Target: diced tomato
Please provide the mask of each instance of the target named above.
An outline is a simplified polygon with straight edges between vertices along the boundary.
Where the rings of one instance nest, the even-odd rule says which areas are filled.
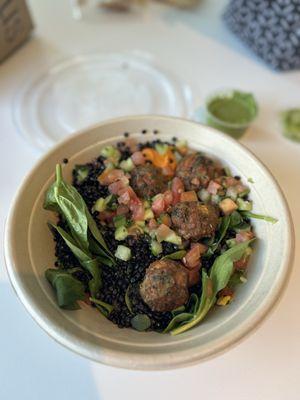
[[[173,231],[166,225],[165,224],[161,224],[157,229],[156,234],[157,240],[160,242],[167,238]]]
[[[239,183],[239,180],[237,180],[233,177],[226,177],[225,179],[225,183],[224,181],[226,187],[235,186]]]
[[[236,190],[239,195],[241,193],[248,189],[245,185],[241,184],[237,184],[236,186]]]
[[[150,230],[156,229],[157,227],[157,221],[153,218],[149,220],[148,226]]]
[[[123,176],[124,178],[124,171],[120,169],[113,169],[109,170],[105,170],[98,178],[99,181],[101,185],[109,185],[114,182],[121,179]]]
[[[123,176],[120,180],[116,180],[118,181],[112,183],[108,186],[108,190],[113,194],[118,195],[121,190],[128,186],[129,181],[127,177],[125,176]]]
[[[172,223],[171,224],[171,219],[169,215],[168,214],[164,214],[160,216],[161,223],[168,226],[169,227],[170,227]]]
[[[180,202],[188,202],[197,201],[198,199],[197,195],[195,191],[189,191],[181,193],[180,198]]]
[[[116,214],[116,212],[114,211],[104,210],[106,211],[103,211],[99,213],[99,217],[100,221],[105,222],[111,222]]]
[[[165,204],[166,207],[172,204],[173,200],[173,194],[171,190],[166,190],[168,191],[164,192],[164,198],[163,196]]]
[[[181,179],[177,177],[175,177],[172,182],[171,191],[172,189],[173,197],[173,205],[177,204],[180,200],[181,193],[185,192],[184,191],[184,185]]]
[[[201,255],[200,250],[201,252],[201,245],[200,245],[197,243],[188,251],[183,260],[184,263],[187,268],[190,269],[199,268],[199,267],[201,263],[200,259]]]
[[[129,211],[129,207],[123,204],[120,204],[117,208],[116,212],[118,216],[119,215],[124,215],[128,214],[130,210]]]
[[[204,254],[207,250],[207,246],[202,243],[193,243],[191,244],[191,248],[192,248],[196,246],[199,248],[200,255]]]
[[[234,262],[234,264],[233,264],[235,269],[241,270],[245,270],[247,267],[249,259],[249,257],[244,257],[246,258],[243,258],[239,260]]]
[[[188,271],[188,286],[190,287],[194,285],[195,285],[200,282],[200,273],[199,269],[193,268],[195,269],[189,270]]]
[[[164,199],[164,195],[162,194],[158,194],[160,195],[157,195],[151,207],[153,211],[156,215],[160,215],[161,213],[165,211],[165,207],[166,207]]]
[[[143,165],[145,162],[146,161],[144,156],[142,152],[140,151],[136,151],[138,152],[134,152],[131,157],[132,160],[135,165]]]
[[[254,233],[251,231],[242,231],[237,233],[235,238],[237,243],[242,243],[252,239],[254,237]]]
[[[137,204],[132,203],[129,207],[132,212],[132,217],[134,221],[139,221],[144,219],[145,212],[144,207],[145,206],[141,203],[142,204]]]
[[[218,183],[212,180],[209,183],[208,188],[207,186],[207,191],[212,195],[216,195],[218,190],[221,188],[221,185]]]
[[[227,296],[233,297],[234,293],[233,290],[228,287],[225,287],[225,288],[221,290],[218,294],[218,297],[222,297]]]
[[[118,200],[119,204],[131,205],[132,204],[140,204],[141,202],[141,201],[137,196],[136,194],[130,186],[127,186],[119,191],[118,194],[119,196]]]

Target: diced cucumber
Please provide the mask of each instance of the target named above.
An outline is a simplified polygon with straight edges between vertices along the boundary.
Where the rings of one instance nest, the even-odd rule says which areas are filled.
[[[89,173],[90,168],[86,165],[77,165],[75,166],[76,178],[78,183],[82,183],[87,177]]]
[[[198,193],[198,195],[199,199],[203,202],[208,202],[210,200],[211,196],[207,190],[205,189],[201,189]]]
[[[107,206],[112,199],[113,197],[113,195],[110,195],[105,198],[99,198],[95,203],[92,209],[92,211],[96,211],[101,212],[106,210]]]
[[[179,148],[187,147],[187,140],[178,140],[176,143],[176,147]]]
[[[159,241],[153,240],[152,239],[150,247],[151,249],[152,254],[155,256],[160,255],[158,254],[162,253],[163,249],[161,243],[157,242]]]
[[[113,162],[118,162],[121,156],[120,152],[119,151],[116,147],[110,145],[103,148],[100,153],[104,158],[107,158],[112,159]]]
[[[126,217],[123,215],[118,215],[113,218],[114,225],[117,229],[118,228],[126,225]]]
[[[136,221],[135,224],[140,227],[144,228],[145,226],[145,221]]]
[[[152,210],[149,208],[145,210],[144,216],[144,220],[148,220],[154,218],[154,214]]]
[[[235,201],[237,198],[237,191],[236,187],[232,186],[231,185],[228,189],[227,187],[226,193],[226,197],[228,197]]]
[[[115,231],[115,235],[114,235],[116,240],[120,241],[125,239],[128,235],[128,231],[125,226],[122,226],[118,227]]]
[[[180,245],[182,244],[182,240],[180,236],[179,236],[174,232],[173,231],[163,240],[166,242],[171,243],[176,245]]]
[[[243,211],[251,211],[253,206],[251,201],[247,201],[242,199],[243,198],[238,198],[237,200],[238,210]]]
[[[143,203],[144,208],[147,209],[151,207],[150,202],[148,200],[144,200]]]
[[[131,172],[135,167],[135,166],[131,158],[129,157],[128,159],[121,161],[120,165],[119,163],[120,168],[126,172]]]
[[[131,249],[126,246],[122,245],[118,245],[117,249],[115,253],[115,257],[119,259],[124,261],[128,261],[131,257]]]
[[[159,154],[164,155],[167,151],[169,147],[167,144],[162,143],[158,143],[156,144],[155,145],[155,149]]]
[[[214,204],[218,204],[220,202],[221,198],[219,195],[215,194],[216,195],[212,195],[211,198],[211,202]]]

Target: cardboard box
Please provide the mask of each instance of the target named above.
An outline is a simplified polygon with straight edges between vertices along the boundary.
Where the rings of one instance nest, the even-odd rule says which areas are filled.
[[[27,39],[31,32],[33,28],[33,24],[25,0],[0,0],[0,62],[2,61],[9,55]]]

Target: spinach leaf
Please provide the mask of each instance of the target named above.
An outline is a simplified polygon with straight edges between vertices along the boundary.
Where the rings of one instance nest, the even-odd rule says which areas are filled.
[[[274,218],[274,217],[257,214],[253,213],[249,211],[241,211],[241,214],[246,217],[248,218],[259,219],[264,220],[273,224],[277,223],[278,221],[278,219]]]
[[[241,215],[238,211],[234,211],[230,216],[230,223],[229,227],[232,228],[234,228],[239,225],[243,223],[243,219]]]
[[[180,260],[186,255],[186,251],[184,250],[180,250],[178,251],[177,251],[173,253],[166,255],[163,257],[161,258],[163,259]]]
[[[131,301],[129,295],[130,286],[128,286],[126,291],[125,294],[125,303],[127,307],[131,314],[133,314],[133,311]]]
[[[95,298],[91,297],[90,296],[90,301],[94,303],[97,309],[106,317],[113,311],[114,307],[111,305]]]
[[[61,236],[67,245],[83,267],[91,274],[92,278],[89,282],[89,288],[91,292],[92,296],[94,296],[98,293],[102,283],[101,280],[101,271],[97,259],[94,259],[90,253],[86,251],[81,250],[75,242],[73,238],[62,228],[52,224],[49,224],[51,228],[56,230]]]
[[[54,289],[56,293],[57,300],[59,307],[67,309],[76,309],[80,308],[77,303],[78,300],[84,300],[85,296],[84,284],[75,278],[69,272],[56,269],[46,269],[45,275],[47,279]]]
[[[219,226],[218,234],[218,238],[216,242],[212,243],[209,247],[205,255],[207,257],[209,257],[214,254],[214,253],[218,248],[221,242],[225,236],[230,225],[231,221],[231,217],[230,216],[227,216],[223,217]]]
[[[51,211],[57,212],[58,213],[60,212],[58,204],[57,204],[54,192],[54,190],[56,186],[56,182],[54,182],[48,189],[46,192],[44,201],[43,205],[44,209]]]
[[[206,315],[215,302],[217,293],[225,287],[227,286],[233,271],[233,263],[241,258],[247,248],[254,239],[236,245],[225,252],[216,259],[210,271],[210,275],[208,276],[206,271],[202,269],[202,291],[200,303],[197,308],[193,313],[193,317],[188,321],[186,321],[175,329],[170,330],[172,335],[176,335],[188,330],[199,323]],[[175,317],[179,317],[180,314]]]
[[[58,164],[56,167],[56,180],[47,191],[44,204],[44,208],[59,212],[67,223],[72,236],[79,248],[85,252],[91,251],[90,237],[93,237],[98,244],[93,243],[93,249],[97,248],[97,253],[101,258],[102,262],[107,265],[111,265],[115,264],[113,255],[109,250],[102,235],[88,209],[81,195],[74,187],[63,180],[62,171],[62,167]]]
[[[229,249],[216,259],[211,269],[210,274],[211,280],[212,278],[214,295],[215,295],[226,286],[232,274],[233,270],[233,263],[241,258],[249,245],[254,239],[238,244]]]
[[[169,323],[167,327],[164,329],[163,333],[167,333],[172,331],[177,328],[182,324],[184,323],[188,323],[194,316],[192,313],[182,312],[182,313],[175,315]]]

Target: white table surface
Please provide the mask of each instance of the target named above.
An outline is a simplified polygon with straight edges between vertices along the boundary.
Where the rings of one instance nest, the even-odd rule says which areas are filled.
[[[219,16],[226,1],[218,0],[202,0],[202,5],[197,12],[180,12],[155,4],[142,14],[118,15],[99,15],[96,19],[79,22],[72,20],[67,0],[31,0],[30,4],[36,25],[34,38],[0,66],[0,167],[2,183],[0,202],[0,233],[2,242],[4,223],[11,200],[23,177],[41,155],[27,145],[19,135],[13,123],[11,114],[13,96],[20,86],[41,69],[71,55],[109,50],[114,51],[137,49],[152,53],[160,60],[161,64],[173,69],[180,77],[192,83],[195,88],[199,102],[212,90],[224,86],[248,89],[256,94],[261,110],[258,120],[244,138],[242,142],[264,161],[278,180],[286,195],[292,211],[297,238],[300,234],[300,207],[299,198],[300,146],[281,137],[277,111],[289,106],[300,106],[300,72],[281,74],[270,71],[254,58],[221,24]],[[63,348],[46,335],[29,316],[14,294],[5,272],[2,251],[0,257],[0,399],[46,400],[143,399],[216,399],[295,400],[300,398],[300,315],[299,311],[300,295],[300,255],[297,249],[295,263],[288,289],[276,310],[252,336],[225,354],[200,365],[180,370],[161,372],[136,372],[111,368],[88,361]]]

